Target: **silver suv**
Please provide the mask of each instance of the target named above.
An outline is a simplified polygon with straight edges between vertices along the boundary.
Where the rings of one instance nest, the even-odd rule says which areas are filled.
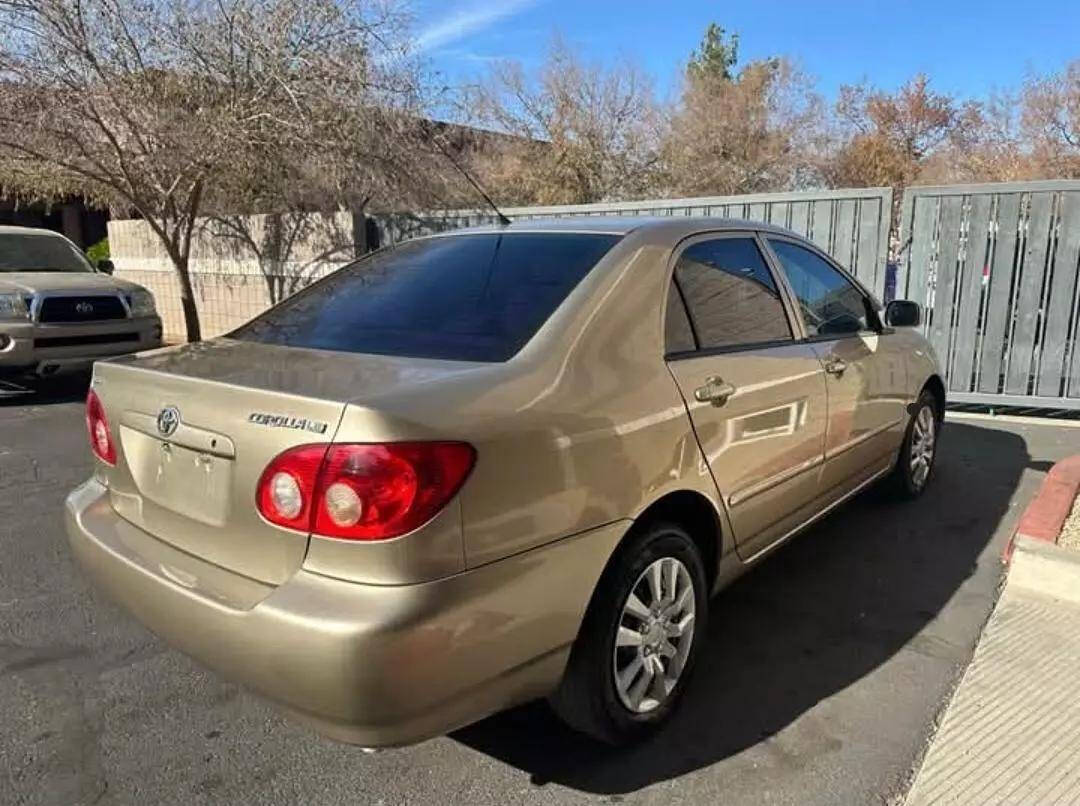
[[[47,230],[0,226],[0,377],[27,375],[47,376],[65,369],[81,369],[89,366],[97,358],[122,354],[161,346],[162,329],[152,294],[140,285],[110,277],[111,264],[105,264],[105,271],[95,270],[76,246],[59,234]]]

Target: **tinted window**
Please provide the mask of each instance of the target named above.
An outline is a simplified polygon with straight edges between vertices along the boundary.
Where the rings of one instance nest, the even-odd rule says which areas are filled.
[[[577,284],[620,237],[611,235],[559,233],[497,233],[450,236],[414,241],[374,255],[342,269],[272,309],[232,334],[233,338],[320,349],[457,360],[504,361],[514,354],[527,342]]]
[[[697,338],[702,349],[745,345],[791,339],[792,335],[777,288],[753,239],[747,238],[727,238],[696,243],[686,249],[679,258],[675,270],[675,278],[686,302]]]
[[[786,241],[770,240],[770,245],[780,261],[798,301],[810,335],[833,335],[858,332],[869,328],[866,298],[849,280],[823,259],[808,249]]]
[[[56,236],[33,234],[0,234],[0,273],[29,271],[40,272],[93,272],[92,268],[80,252],[66,240]]]
[[[675,353],[692,351],[696,349],[696,344],[686,310],[678,289],[673,282],[668,293],[667,307],[665,319],[665,353]]]

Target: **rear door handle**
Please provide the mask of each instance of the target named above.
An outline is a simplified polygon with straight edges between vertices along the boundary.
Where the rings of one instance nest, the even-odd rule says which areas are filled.
[[[846,362],[841,359],[836,358],[828,361],[823,365],[826,372],[837,377],[841,377],[848,366]]]
[[[715,406],[723,406],[736,391],[736,387],[717,376],[706,377],[705,384],[695,389],[694,396],[697,401],[703,403],[708,402]]]

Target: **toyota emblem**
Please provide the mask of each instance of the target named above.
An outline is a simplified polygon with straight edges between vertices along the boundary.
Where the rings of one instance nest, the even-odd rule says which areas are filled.
[[[93,313],[94,307],[91,303],[83,301],[76,304],[75,309],[76,312],[82,315],[87,315]]]
[[[158,414],[156,421],[157,429],[161,435],[167,437],[172,435],[177,430],[181,419],[179,410],[174,406],[164,406]]]

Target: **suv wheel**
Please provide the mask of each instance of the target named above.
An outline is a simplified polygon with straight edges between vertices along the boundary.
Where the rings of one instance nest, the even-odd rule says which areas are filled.
[[[704,635],[707,618],[706,574],[696,544],[681,526],[668,523],[656,523],[643,528],[618,553],[605,572],[593,596],[560,687],[551,700],[556,712],[571,726],[604,741],[618,745],[639,738],[661,724],[674,709],[685,688]]]

